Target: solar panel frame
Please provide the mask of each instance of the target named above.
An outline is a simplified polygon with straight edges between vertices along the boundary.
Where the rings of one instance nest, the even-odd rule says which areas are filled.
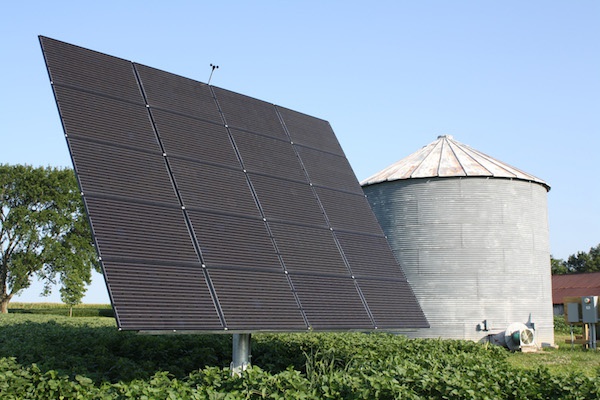
[[[250,179],[261,205],[265,218],[269,221],[285,221],[297,224],[303,224],[328,228],[326,220],[317,198],[314,195],[313,189],[308,182],[302,182],[268,176],[249,173]]]
[[[245,270],[221,268],[211,268],[209,272],[217,293],[219,302],[226,317],[228,331],[268,331],[272,332],[285,331],[303,331],[307,329],[307,323],[297,298],[292,290],[288,276],[277,271],[259,270]],[[255,285],[258,280],[262,285]]]
[[[149,117],[147,110],[143,102],[136,103],[108,97],[102,94],[86,91],[80,88],[76,88],[53,83],[53,87],[64,130],[69,137],[75,137],[122,147],[133,148],[140,150],[159,152],[160,147],[152,128],[152,122]]]
[[[283,178],[303,182],[307,181],[306,175],[302,169],[299,159],[293,147],[289,141],[282,140],[258,134],[231,129],[233,139],[244,167],[247,171],[270,176]]]
[[[310,330],[321,331],[328,331],[347,330],[349,326],[358,330],[375,330],[375,325],[368,309],[365,305],[363,298],[353,279],[349,276],[298,274],[290,274],[310,326]]]
[[[146,202],[153,202],[173,206],[179,206],[175,192],[161,153],[141,151],[104,144],[85,140],[81,140],[76,137],[69,137],[69,144],[74,154],[73,159],[78,171],[78,175],[83,187],[93,187],[93,191],[86,192],[87,195],[102,195],[109,192],[112,197],[142,199]],[[93,161],[93,165],[79,161],[83,158]]]
[[[313,185],[347,192],[362,195],[364,195],[361,187],[358,183],[347,159],[343,156],[338,155],[297,145],[296,149],[308,176]]]
[[[291,140],[295,144],[315,149],[345,157],[344,153],[330,125],[327,121],[311,116],[286,108],[279,106],[275,106],[283,122]]]
[[[241,217],[239,216],[189,210],[189,215],[203,255],[204,264],[210,267],[223,266],[232,266],[251,269],[266,269],[283,272],[280,262],[264,221],[260,218]],[[249,253],[253,257],[248,257]]]
[[[76,173],[90,221],[119,328],[145,331],[190,330],[202,332],[336,330],[371,330],[383,326],[389,329],[427,324],[413,293],[392,255],[329,122],[240,94],[45,37],[39,37]],[[385,304],[386,292],[400,290],[393,297],[407,304]],[[381,294],[372,288],[379,278],[390,278]],[[411,314],[394,318],[394,312]],[[366,293],[360,288],[364,280]]]
[[[91,220],[100,255],[104,259],[112,258],[153,261],[160,260],[176,263],[199,262],[186,228],[184,216],[179,208],[149,204],[135,203],[118,199],[105,198],[94,196],[86,196],[86,203]]]
[[[299,273],[318,275],[328,275],[351,276],[331,230],[324,228],[272,222],[270,227],[287,271],[292,274]],[[315,258],[319,260],[318,264],[314,263]]]
[[[341,246],[345,249],[344,254],[351,269],[353,274],[356,278],[370,278],[389,279],[401,281],[405,281],[406,277],[402,269],[397,263],[385,236],[373,235],[351,232],[336,231],[335,235]],[[378,257],[374,258],[370,255],[373,248],[378,248]]]
[[[145,104],[142,100],[140,89],[134,72],[132,63],[126,60],[77,46],[67,45],[63,42],[41,36],[40,40],[48,71],[52,84],[75,88],[85,91],[102,95],[107,97],[140,104]]]
[[[288,137],[279,119],[276,108],[272,104],[241,94],[220,88],[211,86],[213,93],[223,117],[224,122],[229,128],[256,133],[282,140],[289,141]]]
[[[238,214],[258,218],[262,218],[255,200],[248,184],[246,176],[241,169],[226,168],[209,164],[196,162],[184,159],[170,157],[169,161],[183,204],[187,209],[206,210],[229,214]],[[230,185],[221,185],[221,181],[229,181]]]
[[[412,301],[413,296],[409,283],[405,280],[397,280],[385,278],[383,279],[357,279],[356,281],[366,302],[371,306],[370,309],[377,311],[372,313],[376,328],[380,330],[393,330],[419,328],[428,328],[429,324],[425,318],[421,317],[422,312],[418,302]]]
[[[211,164],[214,164],[241,170],[241,166],[227,130],[223,125],[158,109],[150,109],[155,128],[160,138],[165,153],[169,156],[174,156]],[[196,132],[202,132],[201,136]]]
[[[106,280],[111,290],[118,321],[121,327],[136,326],[138,330],[177,330],[181,331],[198,330],[222,331],[223,327],[207,285],[204,272],[198,263],[179,265],[115,261],[108,261],[104,260]],[[155,317],[160,314],[160,318]]]
[[[315,187],[315,191],[332,228],[338,230],[384,236],[381,228],[377,221],[371,218],[372,211],[364,194],[357,194],[324,187]]]
[[[211,90],[209,86],[185,77],[173,74],[140,64],[134,62],[133,64],[148,106],[155,110],[164,110],[185,116],[215,123],[223,126],[222,116],[216,104]]]

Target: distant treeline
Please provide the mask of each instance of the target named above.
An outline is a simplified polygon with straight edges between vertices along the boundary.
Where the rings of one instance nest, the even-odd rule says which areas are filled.
[[[570,255],[567,260],[557,259],[551,258],[552,275],[591,272],[600,272],[600,243],[595,247],[591,247],[588,253],[580,251],[576,254]]]

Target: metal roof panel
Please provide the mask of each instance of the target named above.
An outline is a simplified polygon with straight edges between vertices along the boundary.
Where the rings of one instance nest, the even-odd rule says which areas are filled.
[[[534,176],[491,157],[457,141],[451,135],[441,135],[433,142],[412,154],[374,174],[361,182],[363,186],[389,181],[416,178],[451,177],[458,177],[479,176],[522,180],[539,183],[549,190],[550,186],[542,180]]]
[[[575,274],[553,275],[552,278],[552,290],[553,304],[562,304],[564,301],[564,297],[576,297],[592,295],[600,295],[600,272],[594,272],[590,273],[579,273]]]

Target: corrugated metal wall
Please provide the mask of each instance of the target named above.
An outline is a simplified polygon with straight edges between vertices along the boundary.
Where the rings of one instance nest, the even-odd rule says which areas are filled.
[[[526,322],[530,320],[535,323],[538,343],[554,343],[549,241],[546,188],[540,184],[517,180],[472,178],[457,178],[407,179],[370,185],[363,188],[376,215],[431,325],[431,329],[420,329],[407,334],[414,337],[434,337],[485,340],[487,336],[504,330],[512,322]],[[490,332],[479,331],[476,327],[486,319]]]

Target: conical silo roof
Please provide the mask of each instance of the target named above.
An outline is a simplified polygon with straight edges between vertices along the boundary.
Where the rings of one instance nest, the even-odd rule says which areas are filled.
[[[538,183],[550,190],[550,186],[545,181],[500,161],[457,141],[450,135],[443,135],[416,152],[387,167],[377,173],[362,181],[361,185],[365,186],[383,182],[407,179],[441,177],[488,177],[523,180]]]

